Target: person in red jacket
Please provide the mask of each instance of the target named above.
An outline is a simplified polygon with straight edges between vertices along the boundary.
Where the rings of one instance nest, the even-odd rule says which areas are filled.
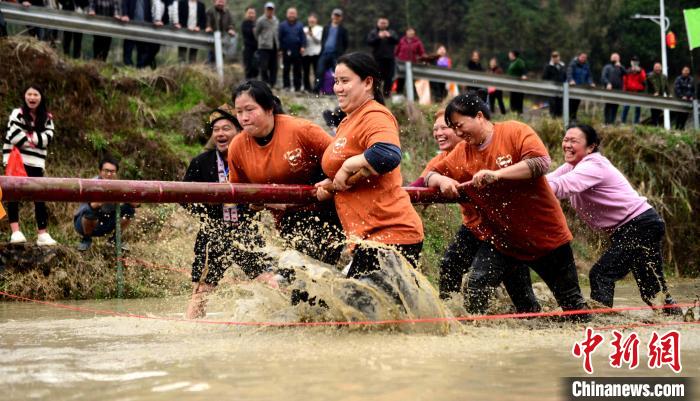
[[[623,90],[638,93],[645,91],[646,74],[644,70],[640,65],[639,60],[637,56],[633,56],[630,63],[630,69],[627,70],[627,74],[623,78]],[[624,105],[622,111],[621,120],[623,124],[626,123],[627,117],[630,107],[629,105]],[[641,109],[639,106],[635,106],[633,124],[638,124],[640,120],[640,115]]]
[[[399,61],[417,63],[420,57],[425,56],[425,49],[423,43],[417,36],[414,28],[408,27],[405,34],[401,39],[395,49],[395,56]],[[405,78],[399,78],[397,81],[397,92],[399,93],[404,92]]]

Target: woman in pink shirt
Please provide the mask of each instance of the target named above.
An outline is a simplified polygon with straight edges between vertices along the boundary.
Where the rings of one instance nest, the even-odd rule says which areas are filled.
[[[611,245],[590,271],[591,298],[609,307],[613,306],[615,282],[622,279],[631,271],[639,287],[643,301],[651,306],[661,291],[665,296],[664,304],[669,306],[663,310],[669,314],[680,312],[668,290],[663,273],[662,242],[665,232],[665,224],[654,208],[634,190],[624,175],[599,153],[600,138],[594,129],[587,125],[576,125],[568,129],[562,142],[565,164],[546,176],[553,193],[560,199],[569,199],[578,216],[592,228],[610,233]]]

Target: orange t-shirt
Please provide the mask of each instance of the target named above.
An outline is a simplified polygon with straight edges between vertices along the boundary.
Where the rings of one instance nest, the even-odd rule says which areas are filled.
[[[422,173],[421,172],[420,177],[425,177],[430,171],[434,170],[434,166],[438,163],[446,158],[449,153],[449,151],[442,151],[429,161],[426,166]]]
[[[422,222],[412,205],[406,191],[401,186],[403,181],[399,167],[387,173],[377,176],[371,176],[361,180],[348,190],[336,192],[334,197],[337,211],[347,236],[371,240],[387,244],[414,244],[423,241],[423,231]],[[327,177],[333,178],[346,159],[362,153],[374,144],[380,142],[389,143],[400,147],[398,123],[389,110],[374,100],[370,100],[346,117],[338,127],[335,139],[325,152],[322,161],[323,170]]]
[[[544,176],[535,179],[519,180],[502,180],[479,189],[469,186],[465,189],[484,224],[493,230],[491,240],[499,251],[520,260],[535,260],[570,241],[572,237],[559,203],[553,194]],[[532,128],[514,120],[495,124],[491,143],[481,150],[462,142],[441,162],[435,166],[435,171],[463,183],[470,180],[475,173],[483,169],[494,170],[512,165],[528,158],[549,156],[545,146]]]
[[[312,185],[323,179],[320,164],[323,153],[333,139],[321,127],[307,120],[286,115],[275,115],[275,122],[274,131],[271,141],[263,146],[259,145],[253,137],[244,133],[239,134],[232,141],[228,149],[229,181],[235,183],[282,184],[291,184]]]

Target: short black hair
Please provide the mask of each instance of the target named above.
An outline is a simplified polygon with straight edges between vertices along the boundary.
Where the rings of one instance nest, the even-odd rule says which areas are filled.
[[[573,124],[568,127],[567,130],[574,128],[581,130],[584,134],[586,139],[586,147],[594,145],[593,152],[598,152],[600,146],[601,140],[597,132],[592,126],[584,124]]]
[[[246,80],[237,86],[233,91],[232,100],[235,106],[235,99],[245,93],[252,97],[254,101],[260,105],[264,110],[268,111],[272,110],[274,114],[285,114],[280,99],[276,96],[275,96],[267,83],[259,80]]]
[[[512,52],[517,59],[520,55],[520,51],[516,50],[512,49],[514,50],[510,50],[511,54]]]
[[[101,157],[99,161],[98,170],[102,170],[103,167],[105,163],[109,163],[114,165],[114,167],[115,165],[118,172],[119,168],[119,163],[114,157],[109,154],[106,154]]]
[[[472,118],[476,117],[479,111],[487,120],[491,119],[490,111],[484,100],[475,91],[469,91],[468,93],[459,95],[452,99],[445,110],[445,122],[449,127],[453,127],[453,123],[451,119],[453,113],[457,113]]]

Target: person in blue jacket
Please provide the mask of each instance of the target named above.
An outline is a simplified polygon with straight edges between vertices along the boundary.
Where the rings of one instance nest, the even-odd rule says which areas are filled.
[[[287,90],[291,89],[290,82],[290,69],[293,73],[293,80],[294,90],[298,92],[301,88],[302,66],[302,58],[306,45],[306,36],[303,29],[303,24],[297,20],[298,13],[296,8],[290,7],[286,13],[286,20],[280,23],[278,29],[279,35],[280,49],[283,55],[283,88]]]
[[[582,52],[570,62],[567,71],[567,80],[570,85],[588,85],[592,87],[595,87],[592,76],[589,63],[587,61],[587,53]],[[577,119],[577,113],[580,103],[580,99],[570,99],[569,103],[570,105],[570,117],[573,122]]]

